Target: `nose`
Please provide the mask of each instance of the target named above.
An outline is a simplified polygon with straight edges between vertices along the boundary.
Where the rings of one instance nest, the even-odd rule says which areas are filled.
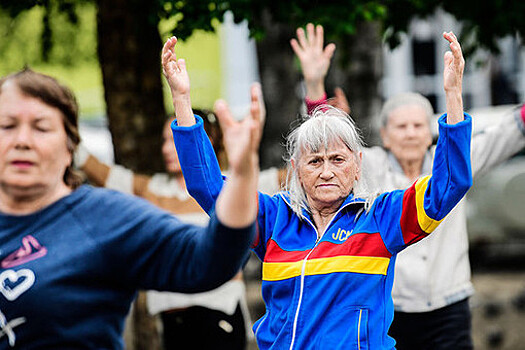
[[[15,147],[18,149],[28,149],[32,147],[34,139],[32,134],[31,127],[27,125],[21,125],[18,129],[18,131],[15,138]]]
[[[330,162],[324,162],[322,167],[320,176],[322,180],[327,180],[331,179],[334,175],[334,172],[332,171]]]
[[[417,131],[415,126],[413,125],[408,125],[406,130],[407,136],[412,137],[416,136],[417,135]]]

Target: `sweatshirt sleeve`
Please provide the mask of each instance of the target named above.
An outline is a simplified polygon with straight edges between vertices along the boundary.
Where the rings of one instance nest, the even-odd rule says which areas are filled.
[[[470,149],[472,126],[472,121],[469,115],[465,113],[465,120],[453,125],[446,124],[446,115],[439,117],[439,128],[440,134],[434,157],[432,175],[422,177],[406,190],[398,190],[381,195],[375,200],[371,209],[379,230],[387,247],[391,253],[395,253],[429,235],[442,221],[464,196],[472,184],[472,177]]]
[[[485,173],[489,170],[511,157],[525,147],[525,104],[519,108],[515,108],[512,113],[502,116],[499,122],[486,128],[473,136],[472,143],[472,171],[475,178]]]
[[[102,267],[99,273],[109,276],[123,286],[135,289],[148,289],[179,292],[200,292],[215,288],[232,278],[239,270],[248,255],[250,246],[255,234],[255,227],[254,223],[244,228],[231,228],[222,224],[215,215],[211,216],[208,226],[202,227],[184,223],[171,214],[158,208],[145,200],[113,191],[99,190],[98,195],[89,197],[90,204],[76,209],[74,214],[93,238],[92,242],[98,246],[96,250],[104,259],[99,262]]]
[[[204,129],[202,119],[195,114],[196,124],[189,127],[182,127],[177,125],[177,120],[174,120],[171,125],[174,141],[182,171],[185,179],[188,192],[209,215],[213,211],[215,204],[223,185],[223,178],[217,159],[210,141]]]

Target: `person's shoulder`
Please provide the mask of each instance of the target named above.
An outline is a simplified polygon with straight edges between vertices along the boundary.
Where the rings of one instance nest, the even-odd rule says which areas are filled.
[[[144,199],[136,196],[120,192],[115,190],[90,186],[92,185],[83,185],[73,192],[71,204],[75,204],[85,209],[90,207],[92,211],[110,213],[124,211],[130,208],[136,208],[139,210],[149,209],[152,205]]]
[[[377,157],[377,156],[386,158],[387,156],[387,152],[383,147],[379,146],[371,146],[373,147],[369,147],[363,148],[363,156],[373,156]]]

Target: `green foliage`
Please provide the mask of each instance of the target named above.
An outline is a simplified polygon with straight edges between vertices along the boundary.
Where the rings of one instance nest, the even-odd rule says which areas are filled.
[[[0,5],[0,45],[0,54],[3,59],[2,69],[12,70],[21,68],[25,65],[33,65],[45,62],[52,62],[70,67],[85,62],[96,62],[96,34],[94,17],[95,13],[94,5],[86,1],[65,1],[55,0],[37,1],[1,0]]]
[[[392,48],[399,44],[399,34],[407,31],[411,19],[415,16],[423,17],[433,14],[436,9],[440,8],[455,16],[457,20],[462,22],[463,26],[460,36],[465,56],[470,54],[479,47],[486,48],[494,52],[498,53],[497,39],[510,35],[516,35],[525,36],[525,22],[522,17],[525,12],[525,2],[521,1],[501,0],[465,0],[461,1],[453,0],[387,0],[385,4],[388,10],[384,25],[387,34],[385,38]]]
[[[304,25],[309,22],[313,22],[323,25],[329,38],[335,38],[356,33],[356,25],[359,21],[382,20],[386,14],[386,9],[381,1],[350,0],[342,1],[301,0],[291,1],[247,0],[206,0],[194,1],[188,0],[186,1],[164,1],[160,12],[161,18],[168,18],[176,16],[177,20],[171,30],[176,33],[179,38],[185,39],[192,35],[193,31],[197,29],[203,29],[207,31],[214,31],[213,20],[216,19],[222,22],[226,11],[232,11],[236,23],[246,20],[252,37],[259,39],[263,38],[265,29],[264,24],[265,17],[276,23],[285,23],[295,27]]]
[[[10,9],[4,6],[10,2],[2,0],[0,7],[0,56],[2,60],[0,67],[0,77],[28,66],[40,72],[52,75],[73,89],[80,105],[82,117],[93,117],[103,115],[105,107],[104,103],[101,74],[96,52],[96,9],[93,3],[85,2],[78,2],[74,16],[61,10],[61,4],[53,3],[52,14],[49,18],[49,23],[52,34],[52,45],[48,50],[46,63],[42,56],[42,34],[44,30],[43,20],[46,10],[43,6],[34,1],[25,3],[37,4],[22,12],[18,8]],[[13,3],[24,3],[17,0]]]
[[[525,1],[497,0],[462,0],[344,0],[288,0],[284,1],[266,0],[180,0],[172,1],[158,0],[160,4],[159,14],[163,18],[177,18],[170,30],[182,39],[187,39],[196,29],[213,30],[212,20],[216,19],[222,22],[226,11],[231,10],[236,24],[246,19],[252,38],[261,39],[264,35],[264,19],[269,18],[274,23],[289,24],[293,27],[302,26],[309,22],[321,24],[325,27],[325,32],[329,40],[336,40],[355,33],[357,24],[361,21],[380,21],[383,25],[385,41],[393,48],[400,43],[400,34],[406,32],[411,19],[415,17],[425,18],[441,8],[450,13],[463,23],[463,29],[460,40],[464,43],[464,50],[468,53],[479,47],[483,47],[497,52],[496,40],[508,35],[525,35],[525,22],[523,18],[525,7]]]

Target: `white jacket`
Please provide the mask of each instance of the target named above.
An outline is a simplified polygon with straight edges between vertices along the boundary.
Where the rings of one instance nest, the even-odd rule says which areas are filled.
[[[465,200],[462,200],[444,220],[432,235],[402,251],[397,257],[393,290],[392,294],[396,311],[409,312],[425,312],[438,309],[469,297],[475,292],[470,279],[471,275],[468,257],[468,242]],[[475,135],[472,140],[472,171],[475,178],[513,155],[525,147],[525,126],[518,109],[512,114],[504,116],[499,123],[490,127]],[[411,184],[393,155],[381,147],[364,149],[362,170],[363,174],[362,178],[367,179],[368,183],[364,184],[371,191],[388,191],[399,188],[406,188]],[[434,148],[431,148],[425,158],[421,175],[430,174]]]

